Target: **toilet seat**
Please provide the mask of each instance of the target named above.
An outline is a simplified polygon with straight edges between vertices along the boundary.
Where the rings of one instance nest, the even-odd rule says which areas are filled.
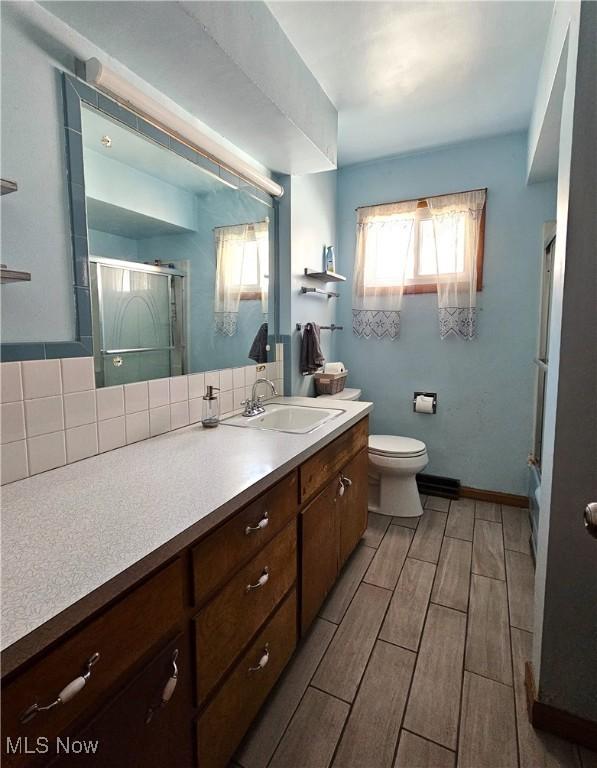
[[[391,435],[370,435],[368,443],[369,447],[369,453],[374,455],[399,458],[410,458],[424,455],[426,451],[425,443],[416,439],[406,437]]]

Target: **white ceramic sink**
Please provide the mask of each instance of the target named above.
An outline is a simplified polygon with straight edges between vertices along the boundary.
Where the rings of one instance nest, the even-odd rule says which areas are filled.
[[[307,406],[290,405],[273,403],[265,406],[265,413],[249,417],[239,415],[224,420],[222,424],[247,428],[278,431],[301,434],[309,433],[345,412],[341,409],[334,409],[314,408]]]

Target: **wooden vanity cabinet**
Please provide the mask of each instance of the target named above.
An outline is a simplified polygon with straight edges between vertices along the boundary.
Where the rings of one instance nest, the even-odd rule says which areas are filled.
[[[301,491],[309,497],[318,483],[327,482],[322,491],[302,510],[300,518],[301,610],[300,621],[302,635],[306,632],[336,580],[340,570],[358,543],[367,525],[368,501],[368,454],[367,449],[368,427],[366,418],[334,442],[315,455],[301,467]],[[336,443],[340,443],[338,452],[333,451]]]
[[[60,640],[2,680],[2,764],[10,768],[71,768],[78,765],[94,768],[225,768],[295,649],[299,632],[311,624],[343,565],[365,530],[367,514],[367,454],[368,420],[363,419],[203,537],[181,549],[176,557],[85,621],[69,630]],[[22,714],[36,702],[42,707],[53,701],[68,682],[85,673],[85,663],[96,651],[101,654],[86,683],[72,699],[40,712],[30,722],[22,723]],[[160,706],[163,691],[177,663],[178,674],[175,690],[167,704]],[[51,749],[41,754],[31,754],[39,737],[47,737]],[[57,737],[80,750],[56,754]],[[15,745],[21,736],[20,747],[7,753],[7,736]]]
[[[190,768],[194,765],[194,749],[190,713],[192,709],[192,660],[187,636],[179,635],[166,645],[85,728],[74,736],[64,738],[64,749],[51,764],[51,768],[163,768],[167,766]],[[167,703],[161,704],[164,691],[175,673],[177,677],[174,690]]]
[[[341,479],[344,483],[344,493],[338,500],[339,536],[339,569],[342,567],[359,542],[367,526],[368,514],[368,449],[363,449],[341,470]]]

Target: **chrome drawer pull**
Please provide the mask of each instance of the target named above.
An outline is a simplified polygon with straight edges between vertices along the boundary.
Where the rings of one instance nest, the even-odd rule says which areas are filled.
[[[352,486],[352,480],[344,475],[340,475],[339,480],[339,495],[343,497],[346,488]]]
[[[258,589],[264,586],[268,582],[269,578],[269,568],[265,567],[263,570],[261,575],[258,580],[255,584],[248,584],[245,591],[247,592]]]
[[[257,666],[248,668],[250,669],[247,670],[251,673],[260,671],[266,667],[269,661],[269,643],[267,643],[264,648],[263,654],[260,659]]]
[[[259,521],[255,526],[249,526],[251,525],[246,526],[245,531],[245,535],[248,535],[252,533],[257,532],[267,527],[269,523],[269,516],[267,511],[265,511],[262,517]]]
[[[59,704],[65,704],[77,695],[85,686],[91,675],[91,668],[96,664],[101,655],[96,651],[87,661],[85,665],[86,669],[84,674],[74,679],[62,689],[54,701],[47,705],[41,706],[36,702],[23,712],[20,719],[21,723],[26,723],[30,721],[40,712],[48,711]]]
[[[179,654],[179,650],[175,649],[172,654],[171,660],[172,666],[172,672],[163,689],[159,705],[153,707],[149,707],[146,717],[145,724],[149,724],[151,721],[155,712],[167,705],[174,693],[177,684],[178,676],[178,668],[176,662]]]

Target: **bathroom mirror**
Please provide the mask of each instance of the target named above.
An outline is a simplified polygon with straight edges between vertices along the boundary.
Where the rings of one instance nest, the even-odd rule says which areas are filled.
[[[273,211],[272,205],[247,193],[146,136],[90,106],[82,104],[81,119],[89,257],[93,344],[97,387],[195,372],[267,362],[274,347],[270,316],[270,290],[273,274],[271,234]]]
[[[45,340],[46,325],[34,326],[34,311],[27,329],[19,329],[16,312],[11,332],[3,337],[2,360],[23,360],[94,355],[97,387],[275,361],[275,269],[274,238],[275,210],[272,197],[194,147],[79,79],[63,73],[64,152],[68,199],[64,219],[70,221],[70,235],[61,273],[46,274],[45,292],[60,304],[57,311],[65,325],[74,309],[74,338],[65,341]],[[31,283],[39,294],[41,269],[34,269]]]

